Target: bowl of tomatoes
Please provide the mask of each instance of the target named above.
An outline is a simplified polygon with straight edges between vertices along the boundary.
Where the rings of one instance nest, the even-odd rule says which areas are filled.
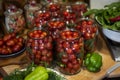
[[[23,38],[19,36],[18,36],[14,33],[8,33],[10,34],[6,34],[1,38],[0,39],[0,58],[6,58],[15,56],[21,53],[25,50],[25,43]]]

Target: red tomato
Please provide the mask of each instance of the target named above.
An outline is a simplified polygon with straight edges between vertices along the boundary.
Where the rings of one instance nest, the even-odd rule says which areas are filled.
[[[46,48],[51,50],[53,48],[52,43],[48,42],[46,45]]]
[[[19,42],[23,43],[23,39],[24,38],[20,37],[16,39],[19,41],[17,42]]]
[[[8,46],[14,46],[15,45],[15,41],[11,39],[7,41],[6,44]]]
[[[72,69],[73,67],[72,63],[69,62],[67,65],[68,68]]]
[[[13,46],[12,49],[13,52],[18,52],[21,48],[21,46],[17,44]]]
[[[69,60],[72,61],[75,59],[76,59],[76,58],[75,54],[69,54]]]
[[[2,48],[0,46],[0,54],[2,54]]]
[[[73,52],[71,48],[66,48],[66,52],[69,54],[72,54]]]
[[[68,59],[67,58],[63,58],[61,59],[62,63],[67,64],[68,63]]]
[[[91,34],[89,33],[85,33],[84,36],[85,39],[91,39]]]
[[[0,45],[1,47],[4,43],[4,42],[1,38],[0,40]]]
[[[2,49],[1,54],[9,54],[9,51],[7,49],[3,48]]]
[[[47,61],[48,60],[46,56],[42,56],[41,59],[43,61]]]
[[[70,48],[70,43],[68,42],[63,42],[63,47],[66,48]]]
[[[14,32],[10,34],[12,38],[16,38],[16,32],[15,34]]]
[[[49,51],[46,56],[49,58],[52,58],[52,53],[53,52]]]
[[[78,70],[80,69],[80,64],[74,64],[73,67],[73,69],[77,71]]]
[[[41,51],[43,52],[41,54],[44,56],[46,56],[48,52],[49,51],[45,49]]]
[[[87,21],[88,26],[89,25],[92,25],[93,23],[93,21]]]
[[[10,39],[11,39],[11,35],[9,34],[5,35],[3,38],[4,43],[5,42]]]
[[[78,50],[80,49],[79,43],[78,45],[77,43],[72,45],[72,49],[77,51]]]

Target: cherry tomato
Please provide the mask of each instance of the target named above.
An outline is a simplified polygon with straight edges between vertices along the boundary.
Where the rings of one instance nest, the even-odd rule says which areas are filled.
[[[6,44],[8,46],[14,46],[15,45],[15,41],[11,39],[7,41]]]
[[[1,47],[4,43],[4,42],[1,38],[0,40],[0,45]]]

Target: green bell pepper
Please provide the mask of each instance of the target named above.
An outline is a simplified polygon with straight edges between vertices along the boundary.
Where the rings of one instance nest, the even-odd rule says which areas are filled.
[[[100,54],[93,52],[95,53],[88,53],[85,58],[84,63],[85,66],[88,71],[92,72],[96,72],[100,71],[102,64],[102,56]]]
[[[39,66],[35,68],[30,74],[26,76],[24,80],[47,80],[49,76],[46,68],[41,66]]]

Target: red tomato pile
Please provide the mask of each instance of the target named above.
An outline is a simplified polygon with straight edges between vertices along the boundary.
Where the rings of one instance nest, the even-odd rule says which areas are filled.
[[[36,64],[40,64],[46,66],[44,65],[49,65],[51,62],[53,58],[52,57],[52,37],[47,34],[46,32],[39,30],[35,30],[28,33],[29,37],[27,40],[27,51],[29,55],[31,60],[33,60]]]
[[[82,50],[84,45],[83,40],[83,38],[81,38],[79,33],[75,31],[64,31],[61,33],[61,37],[63,38],[58,39],[57,42],[57,54],[60,62],[59,67],[60,65],[60,69],[63,73],[70,74],[74,74],[80,71],[80,68],[82,64],[82,56],[79,56],[83,54],[83,50]]]
[[[6,35],[2,38],[0,38],[0,54],[11,54],[15,52],[17,52],[21,50],[24,44],[24,41],[22,37],[16,37],[16,34],[15,33],[11,33]]]

